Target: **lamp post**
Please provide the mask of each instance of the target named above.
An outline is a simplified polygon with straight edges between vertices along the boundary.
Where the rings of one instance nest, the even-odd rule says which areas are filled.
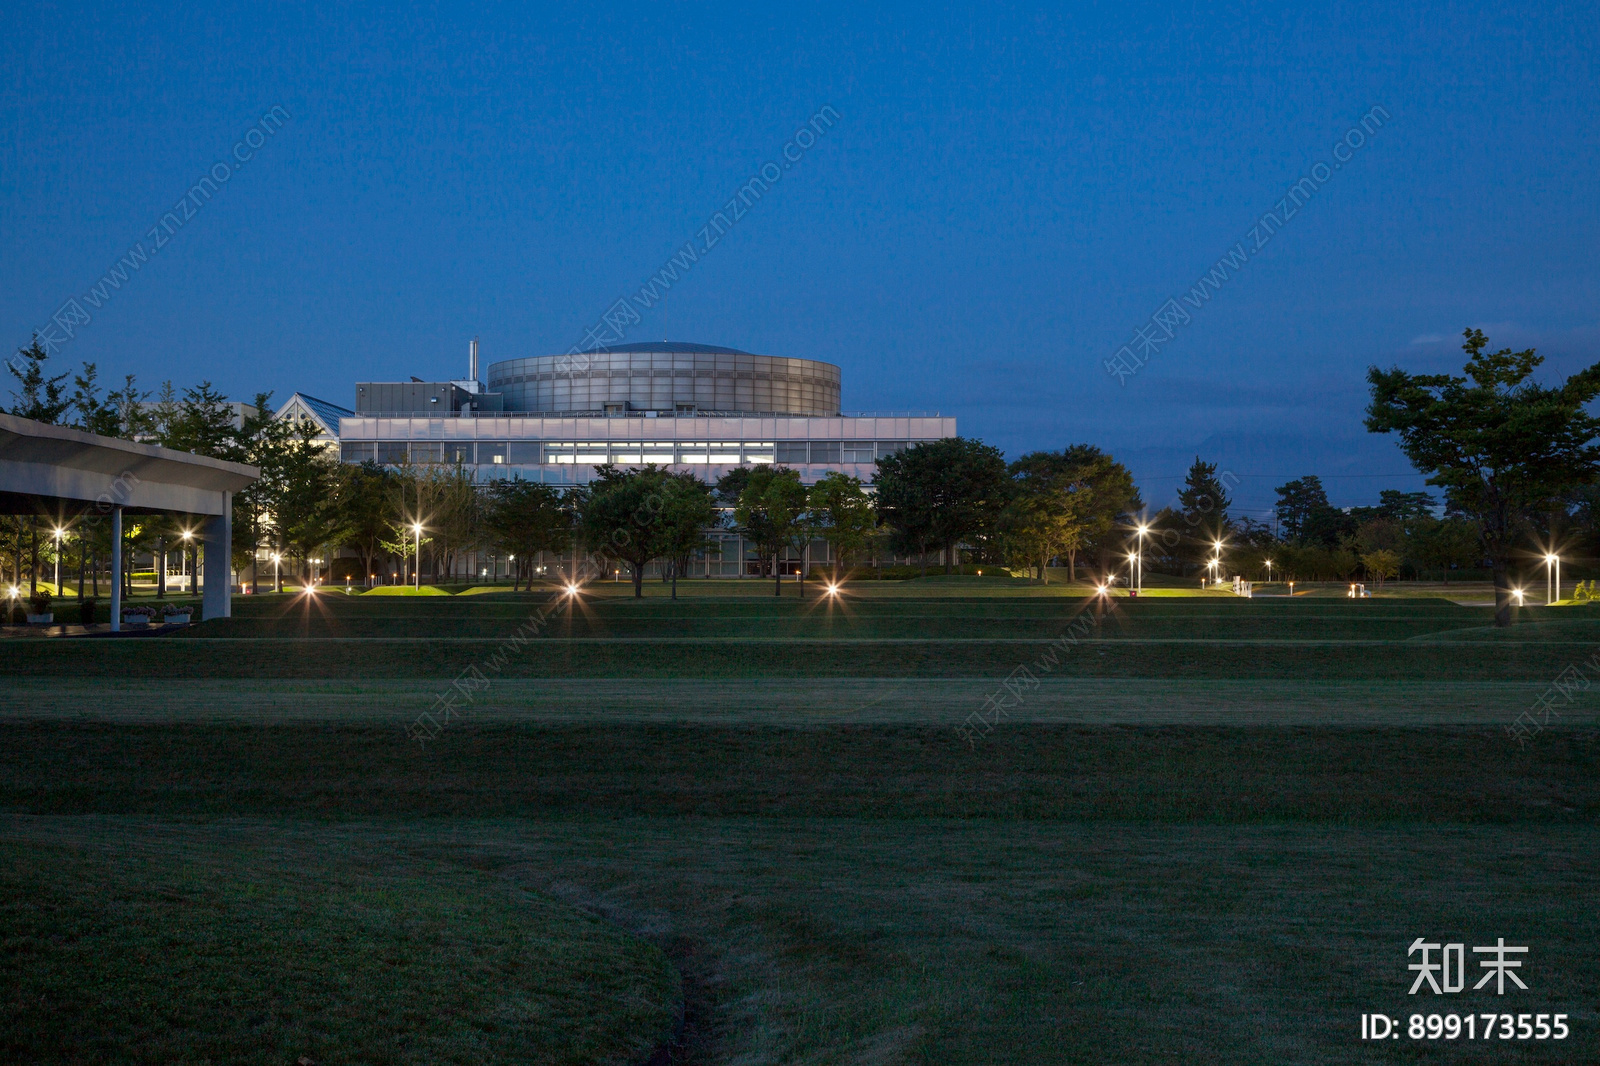
[[[193,594],[192,582],[189,577],[189,565],[188,560],[189,546],[193,536],[192,531],[184,530],[181,535],[184,545],[182,551],[181,562],[183,585],[187,594]]]
[[[1551,605],[1560,598],[1559,593],[1560,584],[1559,565],[1559,556],[1553,552],[1547,554],[1545,558],[1547,566],[1547,605]]]
[[[274,564],[275,573],[274,576],[274,589],[277,593],[282,591],[281,582],[281,555],[278,553],[273,553],[271,557]]]
[[[415,539],[414,584],[415,588],[420,592],[420,538],[423,526],[419,523],[413,522],[413,528]]]
[[[1271,578],[1272,561],[1268,559],[1264,561],[1267,573],[1267,583],[1270,584]]]
[[[55,543],[54,564],[54,575],[53,586],[54,594],[58,599],[61,595],[60,578],[60,565],[61,543],[64,531],[58,527],[53,531],[53,538]]]
[[[1137,527],[1138,541],[1138,552],[1136,557],[1137,573],[1137,586],[1138,590],[1142,595],[1142,551],[1144,539],[1149,529],[1148,524],[1141,524]]]

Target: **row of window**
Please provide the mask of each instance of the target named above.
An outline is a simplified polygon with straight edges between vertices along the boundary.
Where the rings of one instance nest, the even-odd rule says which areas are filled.
[[[410,441],[343,442],[341,450],[344,463],[372,461],[388,465],[412,464],[511,465],[690,464],[731,465],[769,463],[792,464],[862,464],[907,448],[909,441],[662,442]]]

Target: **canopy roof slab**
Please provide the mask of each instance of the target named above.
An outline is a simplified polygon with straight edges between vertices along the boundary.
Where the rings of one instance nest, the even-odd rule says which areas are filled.
[[[254,483],[260,472],[254,467],[0,414],[0,514],[77,514],[93,508],[104,515],[115,505],[130,513],[174,513],[216,516],[229,514],[232,494]]]
[[[86,516],[109,516],[115,542],[121,543],[124,512],[147,514],[172,513],[205,517],[197,537],[204,549],[202,579],[205,618],[227,617],[231,612],[231,495],[251,485],[259,475],[258,468],[0,414],[0,513],[50,516],[61,522]],[[120,631],[122,551],[112,551],[111,628]]]

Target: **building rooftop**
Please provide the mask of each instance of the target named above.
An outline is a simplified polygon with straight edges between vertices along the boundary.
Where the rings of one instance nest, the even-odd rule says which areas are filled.
[[[682,353],[701,352],[715,354],[749,355],[753,353],[721,346],[688,342],[659,341],[597,347],[586,350],[586,353],[620,353],[651,352]]]

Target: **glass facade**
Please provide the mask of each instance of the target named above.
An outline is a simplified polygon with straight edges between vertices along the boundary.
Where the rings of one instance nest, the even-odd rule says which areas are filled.
[[[603,351],[574,356],[546,356],[495,362],[487,368],[488,390],[502,395],[507,411],[551,413],[648,410],[683,415],[699,411],[779,413],[802,416],[838,416],[840,401],[840,369],[835,365],[814,360],[767,356],[725,351]]]
[[[878,457],[905,449],[908,441],[742,441],[672,442],[597,441],[445,442],[409,441],[346,442],[341,449],[344,462],[358,463],[372,458],[375,450],[379,462],[392,465],[434,463],[470,465],[645,465],[704,465],[731,466],[776,463],[786,465],[872,463]]]

